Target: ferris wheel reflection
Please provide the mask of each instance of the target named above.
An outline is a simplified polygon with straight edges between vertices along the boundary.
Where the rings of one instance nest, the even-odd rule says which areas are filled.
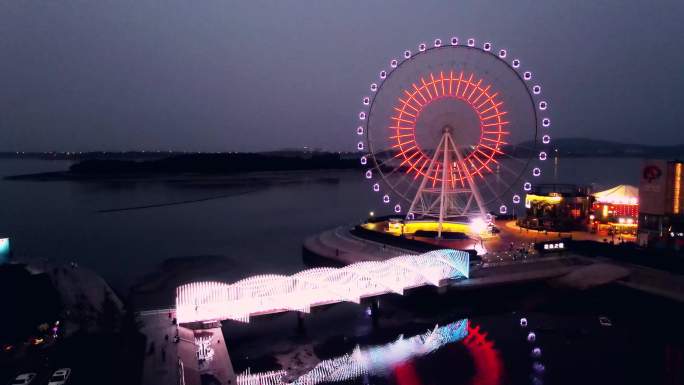
[[[394,341],[386,344],[362,348],[358,346],[350,353],[334,358],[322,361],[306,374],[286,383],[295,384],[318,384],[351,381],[372,376],[393,380],[399,385],[419,385],[423,383],[421,379],[425,374],[415,365],[416,361],[424,357],[430,360],[430,355],[448,345],[460,342],[468,353],[473,366],[462,383],[476,385],[495,385],[501,383],[503,366],[499,352],[494,347],[494,343],[487,339],[487,333],[481,332],[480,327],[474,325],[465,318],[441,327],[436,325],[435,328],[424,333],[408,338],[401,335]],[[240,374],[237,379],[239,385],[256,384],[284,384],[289,376],[284,370],[261,373]],[[449,383],[453,383],[453,378],[449,378]]]

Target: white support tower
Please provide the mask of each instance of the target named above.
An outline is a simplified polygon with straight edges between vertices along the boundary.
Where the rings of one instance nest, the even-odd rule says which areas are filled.
[[[468,165],[453,139],[451,133],[453,129],[449,126],[445,126],[440,141],[435,150],[427,171],[424,175],[407,215],[407,219],[430,218],[439,219],[438,236],[441,237],[443,222],[452,220],[461,221],[475,217],[486,219],[487,212],[482,198],[470,172],[474,165]]]

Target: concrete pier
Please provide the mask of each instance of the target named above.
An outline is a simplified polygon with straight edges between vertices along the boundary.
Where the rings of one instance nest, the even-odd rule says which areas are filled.
[[[141,323],[141,332],[146,336],[146,346],[142,385],[200,385],[203,377],[208,377],[223,385],[236,385],[236,378],[222,331],[219,326],[199,329],[192,329],[174,324],[172,319],[175,315],[171,310],[140,312],[138,316]],[[203,352],[199,352],[198,340],[204,340]]]
[[[173,384],[200,385],[200,380],[192,334],[174,324],[166,311],[140,313],[139,318],[141,322],[141,332],[146,336],[145,360],[144,358],[142,384],[148,385],[157,384]],[[174,340],[178,332],[179,338],[177,342]]]
[[[217,381],[222,385],[234,385],[236,382],[236,376],[229,355],[226,341],[220,327],[215,328],[195,330],[195,335],[201,334],[208,337],[210,341],[208,345],[213,352],[212,359],[200,362],[199,367],[199,372],[200,376],[209,376]]]
[[[350,228],[345,226],[341,226],[306,238],[303,246],[305,253],[309,253],[338,263],[341,265],[345,265],[365,260],[383,260],[401,255],[414,254],[419,254],[414,251],[404,249],[356,237],[350,233]]]

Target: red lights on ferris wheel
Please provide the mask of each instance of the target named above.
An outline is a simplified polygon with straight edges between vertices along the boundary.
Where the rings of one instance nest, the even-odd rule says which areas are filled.
[[[390,138],[396,143],[391,147],[398,152],[395,157],[403,160],[401,165],[407,165],[405,172],[427,177],[434,182],[442,182],[443,172],[439,167],[429,170],[430,157],[416,142],[415,124],[422,110],[435,100],[447,98],[460,100],[470,105],[479,118],[481,131],[479,143],[464,157],[463,161],[455,162],[447,172],[450,183],[464,186],[468,177],[481,177],[485,174],[493,172],[492,165],[499,162],[494,158],[503,152],[504,137],[509,134],[504,128],[509,122],[503,120],[507,112],[503,108],[503,101],[499,99],[499,93],[491,90],[491,85],[485,84],[483,79],[476,80],[475,74],[462,71],[445,73],[441,71],[419,79],[420,87],[412,82],[412,88],[403,90],[394,106],[395,114],[391,117],[393,134]]]
[[[366,152],[361,159],[361,165],[370,165],[365,175],[367,179],[379,178],[387,183],[388,191],[378,183],[372,183],[373,192],[383,192],[382,199],[384,203],[395,201],[394,209],[397,214],[402,208],[395,200],[394,193],[407,200],[405,194],[395,189],[396,184],[388,182],[386,174],[417,181],[421,176],[431,181],[432,187],[445,181],[451,184],[464,186],[467,177],[476,180],[488,177],[501,169],[500,160],[511,156],[504,153],[507,144],[506,139],[519,123],[504,118],[509,113],[505,109],[503,96],[489,83],[472,72],[473,67],[448,65],[440,71],[435,69],[422,75],[412,75],[413,81],[406,79],[404,86],[398,88],[394,105],[389,104],[390,133],[372,137],[370,133],[385,128],[371,129],[369,119],[376,125],[382,125],[376,116],[370,114],[377,102],[378,92],[389,79],[390,74],[406,66],[421,65],[422,59],[417,62],[409,59],[430,54],[433,48],[447,48],[459,53],[459,38],[454,36],[447,40],[434,39],[431,46],[425,42],[418,44],[416,52],[405,50],[402,58],[391,59],[389,69],[382,69],[379,73],[380,82],[370,84],[371,95],[362,98],[364,108],[358,116],[362,123],[356,130],[358,135],[366,135],[365,140],[358,142],[357,149]],[[422,110],[437,99],[453,98],[466,103],[471,107],[480,123],[480,137],[478,142],[467,145],[461,159],[450,162],[446,173],[440,165],[430,171],[430,150],[422,148],[416,139],[416,126]],[[517,73],[529,95],[535,115],[548,109],[548,101],[537,99],[541,92],[541,85],[526,83],[532,79],[532,71],[520,69],[523,62],[517,58],[503,60],[510,55],[506,49],[494,49],[493,43],[486,41],[477,45],[473,37],[465,41],[468,48],[491,54]],[[375,141],[390,139],[387,152],[381,153],[382,162],[376,155],[383,147],[376,147]],[[550,128],[550,118],[535,116],[541,127]],[[547,151],[539,151],[537,157],[531,154],[532,160],[544,161],[548,159]],[[541,168],[529,166],[524,169],[536,177],[541,175]],[[499,200],[499,213],[505,214],[509,208]],[[541,136],[542,144],[549,144],[551,139],[547,133]],[[531,191],[532,183],[525,181],[522,187],[524,191]],[[514,204],[520,203],[521,195],[513,194],[512,199]],[[410,208],[406,218],[413,216]],[[388,172],[381,168],[382,163]]]

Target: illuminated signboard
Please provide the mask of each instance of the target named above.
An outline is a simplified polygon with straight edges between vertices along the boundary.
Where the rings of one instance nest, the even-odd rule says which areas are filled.
[[[544,250],[556,250],[565,249],[564,244],[563,242],[560,242],[556,243],[544,244]]]
[[[646,160],[642,166],[641,177],[639,192],[640,212],[655,215],[663,215],[665,212],[665,203],[666,177],[665,173],[667,168],[667,163],[663,160]]]
[[[9,260],[10,254],[10,242],[9,238],[0,238],[0,263],[3,263]]]

